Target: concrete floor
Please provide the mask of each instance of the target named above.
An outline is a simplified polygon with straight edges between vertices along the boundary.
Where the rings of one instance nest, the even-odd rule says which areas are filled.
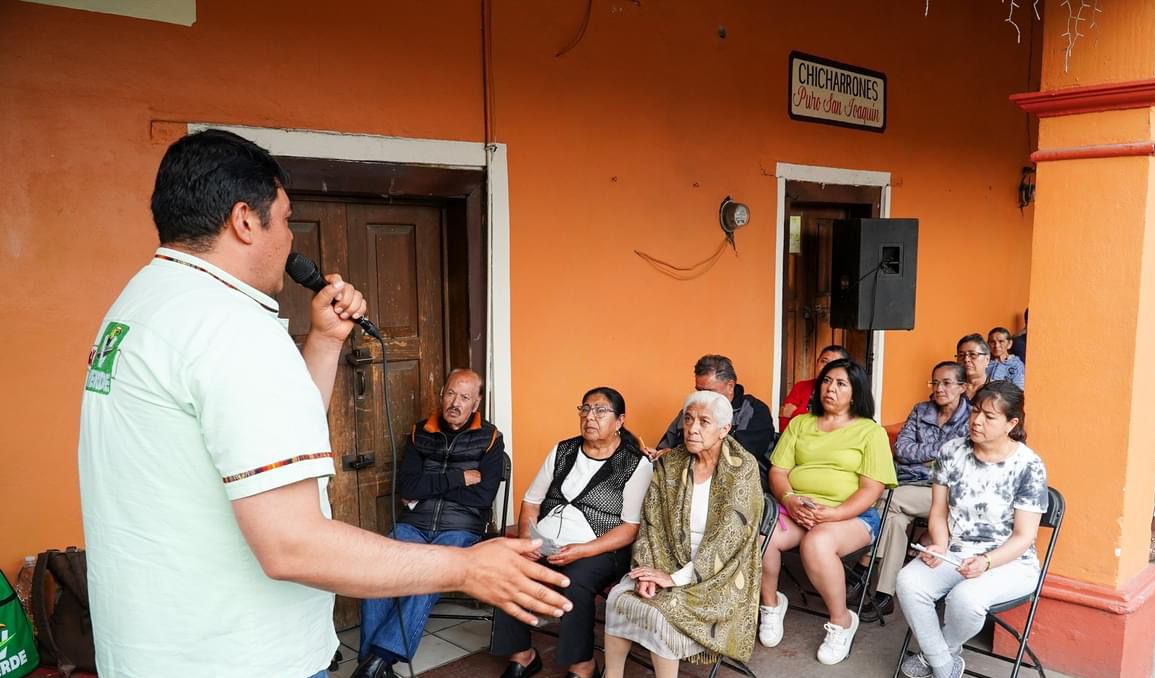
[[[399,676],[409,676],[411,668],[414,675],[422,675],[435,668],[442,666],[480,651],[489,649],[490,623],[486,621],[468,621],[431,618],[426,625],[422,639],[414,658],[412,668],[407,664],[396,665],[395,669]],[[359,628],[355,627],[338,634],[341,644],[342,661],[336,671],[330,673],[330,678],[348,678],[356,667],[359,642]],[[434,613],[469,615],[479,612],[476,608],[443,602],[434,607]]]
[[[787,613],[785,634],[781,644],[774,648],[757,647],[749,667],[760,678],[803,676],[827,678],[887,678],[893,674],[907,626],[900,612],[888,616],[886,627],[863,623],[856,637],[849,658],[836,666],[823,666],[814,655],[824,636],[823,618],[792,609]],[[415,674],[435,678],[498,676],[504,667],[504,661],[486,655],[488,624],[477,622],[458,623],[433,620],[414,661]],[[975,653],[965,652],[968,669],[976,669],[993,676],[1009,676],[1009,666]],[[355,666],[357,631],[353,630],[341,634],[346,660],[332,677],[347,678]],[[535,634],[535,644],[547,660],[552,656],[553,639]],[[626,672],[627,678],[640,678],[653,674],[640,665],[630,662]],[[565,669],[547,664],[539,678],[560,678],[565,675]],[[709,668],[685,666],[682,676],[707,676]],[[1047,675],[1056,678],[1076,678],[1048,670]],[[1025,678],[1038,674],[1024,668],[1019,674]],[[408,676],[408,666],[397,666],[399,675]],[[989,649],[989,632],[976,639],[976,643],[983,643],[984,635]],[[740,674],[723,670],[720,676],[732,677]]]
[[[849,658],[836,666],[824,666],[817,661],[815,654],[824,637],[823,618],[795,611],[788,611],[785,623],[786,630],[782,643],[776,648],[757,647],[750,663],[751,670],[759,677],[784,676],[820,676],[824,678],[886,678],[893,674],[907,626],[900,612],[888,616],[886,627],[881,627],[877,624],[863,624],[858,631]],[[1009,666],[972,652],[963,652],[968,669],[976,669],[993,676],[1009,676]],[[1047,675],[1056,678],[1073,678],[1048,670]],[[1019,675],[1026,677],[1038,674],[1024,669]]]

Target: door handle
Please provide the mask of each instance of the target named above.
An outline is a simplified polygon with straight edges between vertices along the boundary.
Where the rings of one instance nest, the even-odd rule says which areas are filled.
[[[342,457],[342,467],[346,470],[360,470],[375,466],[375,455],[372,451],[368,453],[360,453],[353,455],[346,455]]]
[[[366,369],[359,368],[354,371],[354,397],[358,400],[363,400],[367,394],[367,384]]]
[[[345,359],[348,364],[355,367],[368,364],[372,364],[374,361],[371,350],[366,347],[356,347],[346,354]]]

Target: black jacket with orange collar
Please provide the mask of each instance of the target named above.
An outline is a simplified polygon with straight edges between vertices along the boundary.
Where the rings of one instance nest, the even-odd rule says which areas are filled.
[[[466,426],[454,432],[440,416],[432,416],[416,424],[407,442],[398,475],[398,492],[404,501],[399,521],[427,531],[462,530],[482,534],[491,518],[492,506],[502,480],[504,449],[503,437],[494,425],[481,419],[480,413],[474,413]],[[468,470],[478,470],[481,475],[480,483],[466,486],[464,472]]]

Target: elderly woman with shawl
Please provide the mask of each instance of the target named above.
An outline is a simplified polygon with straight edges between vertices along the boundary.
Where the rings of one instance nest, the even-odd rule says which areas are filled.
[[[655,463],[653,476],[643,506],[641,527],[633,550],[633,568],[608,595],[605,646],[606,678],[621,678],[632,643],[638,642],[650,650],[656,678],[675,678],[682,659],[698,664],[714,663],[721,655],[747,661],[753,650],[760,585],[760,565],[757,544],[763,504],[759,467],[756,460],[729,435],[733,411],[725,396],[702,390],[687,398],[683,411],[684,442]]]

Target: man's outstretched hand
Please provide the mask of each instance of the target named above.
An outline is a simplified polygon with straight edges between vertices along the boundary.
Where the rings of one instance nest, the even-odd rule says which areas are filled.
[[[480,542],[466,550],[467,564],[462,591],[475,598],[493,604],[520,621],[537,626],[537,616],[558,617],[572,609],[572,603],[552,587],[564,588],[569,586],[569,579],[560,573],[530,560],[523,555],[539,550],[541,544],[540,540],[498,538]]]

